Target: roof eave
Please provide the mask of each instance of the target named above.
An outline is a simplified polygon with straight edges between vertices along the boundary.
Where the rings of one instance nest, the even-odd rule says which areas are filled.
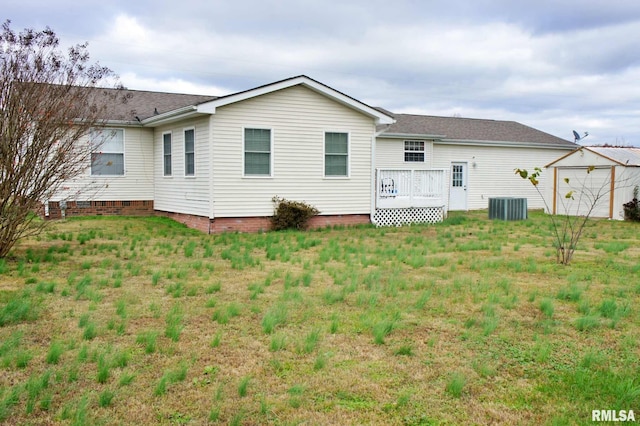
[[[440,140],[446,137],[445,135],[427,134],[423,134],[401,133],[386,133],[383,131],[379,134],[379,138],[380,137],[395,139],[421,139]]]
[[[469,145],[482,146],[509,147],[515,147],[520,148],[524,147],[531,148],[539,148],[563,150],[571,149],[575,149],[575,146],[569,143],[567,144],[558,144],[538,142],[528,142],[506,141],[476,140],[445,139],[443,139],[436,142],[444,144]]]
[[[103,125],[108,126],[130,127],[142,127],[142,123],[140,121],[134,120],[121,120],[109,119],[102,122]]]
[[[197,106],[193,105],[189,105],[184,107],[153,116],[145,119],[141,120],[141,124],[145,126],[153,127],[193,117],[201,114],[198,110]]]
[[[569,149],[573,149],[576,147],[569,143],[556,145],[547,143],[531,142],[501,141],[479,140],[473,140],[455,139],[447,138],[446,135],[427,134],[407,133],[384,133],[384,131],[377,136],[381,138],[400,139],[419,139],[432,140],[437,143],[463,145],[488,146],[511,147],[522,147],[543,148],[564,150]]]

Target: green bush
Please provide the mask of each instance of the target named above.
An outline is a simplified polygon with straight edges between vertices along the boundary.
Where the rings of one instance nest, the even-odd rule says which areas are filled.
[[[307,226],[310,219],[319,214],[319,211],[314,207],[304,202],[292,201],[275,196],[272,200],[274,203],[274,214],[271,219],[273,230],[294,229],[305,229]]]
[[[633,200],[623,205],[624,210],[624,214],[625,220],[632,221],[636,221],[636,222],[640,221],[640,204],[638,201],[638,186],[635,186],[633,193],[634,196]]]

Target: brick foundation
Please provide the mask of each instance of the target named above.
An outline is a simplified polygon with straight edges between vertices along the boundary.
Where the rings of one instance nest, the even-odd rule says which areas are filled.
[[[162,211],[156,210],[155,213],[157,216],[161,216],[170,218],[178,222],[185,224],[187,227],[198,230],[205,233],[211,233],[210,228],[213,222],[208,218],[203,216],[199,216],[179,213]]]
[[[153,200],[138,200],[134,201],[67,201],[65,213],[66,217],[79,216],[115,216],[119,215],[142,216],[150,216],[154,215],[154,204]],[[49,202],[48,207],[48,219],[60,219],[62,215],[59,202]]]
[[[242,217],[240,218],[216,218],[211,223],[210,233],[233,232],[259,232],[268,231],[271,227],[270,217]],[[314,229],[335,226],[351,226],[370,223],[370,216],[365,214],[356,214],[352,215],[330,215],[316,216],[311,219],[309,223],[309,228]]]
[[[264,232],[270,230],[271,224],[269,217],[250,217],[218,218],[211,220],[205,217],[176,213],[160,211],[156,211],[156,214],[170,218],[184,224],[190,228],[197,229],[203,232],[212,234],[228,232],[241,232],[245,233]],[[353,215],[338,215],[316,216],[310,220],[309,227],[314,229],[332,226],[351,226],[370,223],[370,219],[369,215],[363,214],[357,214]]]
[[[270,217],[251,217],[217,218],[212,220],[207,217],[187,214],[153,210],[153,201],[149,200],[137,201],[67,201],[66,217],[78,216],[113,215],[151,216],[155,215],[167,217],[184,224],[188,227],[202,232],[211,234],[227,232],[264,232],[271,229]],[[334,226],[351,226],[370,223],[370,218],[368,214],[355,214],[351,215],[324,215],[312,217],[308,226],[313,229]],[[49,219],[58,219],[62,217],[59,202],[49,202]]]

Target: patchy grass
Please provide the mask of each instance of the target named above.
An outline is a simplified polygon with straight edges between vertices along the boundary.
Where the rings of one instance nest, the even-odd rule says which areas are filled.
[[[589,224],[571,266],[556,265],[548,218],[536,212],[523,222],[488,221],[485,211],[450,215],[443,224],[383,229],[364,227],[304,232],[204,235],[164,218],[84,218],[55,223],[42,236],[21,242],[0,265],[0,424],[204,424],[211,422],[234,424],[589,424],[592,409],[636,410],[640,403],[640,286],[635,278],[640,272],[640,238],[636,224],[602,221]]]

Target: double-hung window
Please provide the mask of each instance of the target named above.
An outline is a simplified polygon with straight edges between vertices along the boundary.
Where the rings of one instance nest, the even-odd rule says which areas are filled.
[[[271,176],[272,154],[272,135],[270,129],[244,128],[244,176]]]
[[[195,129],[184,129],[184,143],[185,165],[185,176],[195,176]]]
[[[347,177],[349,174],[349,142],[348,133],[326,132],[325,135],[325,149],[324,168],[326,177]]]
[[[91,148],[91,175],[98,176],[124,176],[124,129],[94,129],[90,132]]]
[[[406,140],[404,143],[404,162],[425,162],[425,142],[423,141]]]
[[[168,132],[163,134],[163,156],[164,172],[164,176],[172,176],[172,133]]]

